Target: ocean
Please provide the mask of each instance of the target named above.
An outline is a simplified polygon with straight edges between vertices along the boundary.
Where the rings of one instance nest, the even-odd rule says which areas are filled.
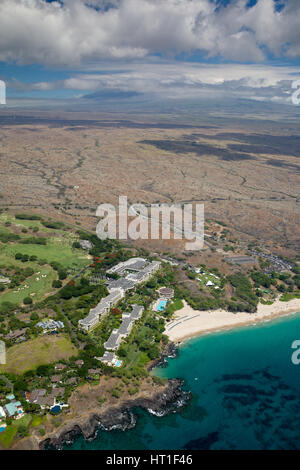
[[[158,417],[140,409],[132,410],[137,419],[136,427],[126,431],[114,430],[109,432],[99,431],[96,440],[87,443],[83,438],[79,438],[71,445],[66,445],[63,449],[131,450],[148,449],[152,450],[193,449],[300,449],[300,365],[293,365],[291,358],[293,352],[291,345],[294,340],[300,340],[300,313],[295,315],[256,325],[206,335],[191,339],[180,346],[178,356],[169,360],[166,366],[157,368],[154,373],[162,377],[185,379],[185,389],[192,391],[192,398],[186,406],[166,416]]]

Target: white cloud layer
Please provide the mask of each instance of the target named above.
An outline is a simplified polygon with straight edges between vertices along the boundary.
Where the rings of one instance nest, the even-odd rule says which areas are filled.
[[[104,63],[99,67],[95,66],[84,73],[79,73],[67,79],[48,82],[39,82],[31,84],[26,84],[15,81],[7,84],[11,88],[27,91],[48,91],[60,89],[77,91],[83,96],[101,92],[102,96],[109,95],[115,92],[134,93],[161,99],[180,99],[208,97],[216,98],[221,95],[226,97],[233,96],[247,99],[275,101],[288,104],[291,100],[292,89],[291,84],[299,74],[299,67],[282,67],[259,65],[223,64],[213,65],[173,61],[166,62],[158,61],[149,63],[140,61],[123,67],[118,64]]]
[[[258,0],[257,4],[251,8],[246,7],[248,0],[234,0],[225,8],[216,8],[216,4],[208,0],[72,0],[48,3],[44,0],[0,0],[0,61],[16,61],[21,64],[32,63],[72,66],[93,60],[106,59],[140,59],[147,56],[159,53],[167,56],[178,53],[193,53],[197,50],[210,57],[220,56],[225,59],[243,62],[248,61],[257,62],[262,61],[270,53],[276,56],[294,58],[300,56],[300,0],[289,0],[281,11],[276,11],[273,0]]]

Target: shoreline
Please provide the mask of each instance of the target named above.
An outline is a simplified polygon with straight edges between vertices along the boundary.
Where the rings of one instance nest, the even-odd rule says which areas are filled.
[[[179,408],[185,405],[190,398],[190,394],[182,390],[183,381],[180,379],[170,379],[167,383],[161,390],[147,397],[143,396],[123,401],[116,406],[111,406],[103,412],[96,410],[89,414],[88,418],[84,418],[80,420],[74,420],[70,423],[65,423],[65,425],[50,435],[44,437],[39,444],[39,450],[46,450],[50,446],[56,449],[62,449],[64,444],[71,444],[81,435],[88,443],[96,439],[99,431],[111,431],[117,429],[124,431],[135,427],[137,420],[135,415],[133,409],[137,407],[143,409],[156,416],[163,416],[171,412],[173,408]]]
[[[205,311],[195,310],[184,301],[184,307],[180,310],[176,312],[173,320],[167,324],[165,333],[174,344],[178,344],[186,341],[194,337],[212,333],[230,330],[245,326],[255,325],[260,323],[269,322],[275,319],[289,315],[293,315],[300,312],[300,299],[293,299],[286,302],[282,302],[277,298],[272,305],[268,305],[258,304],[257,311],[254,313],[241,312],[233,313],[222,309]]]
[[[78,437],[82,437],[88,442],[93,441],[98,435],[98,431],[111,431],[115,429],[126,430],[135,427],[137,419],[134,410],[136,407],[143,409],[156,416],[163,416],[173,411],[186,405],[190,398],[190,393],[182,390],[183,382],[181,379],[169,379],[166,384],[161,386],[157,385],[153,390],[147,392],[143,391],[137,397],[121,399],[114,403],[110,403],[104,407],[100,404],[94,406],[89,410],[80,410],[75,416],[65,415],[62,422],[58,428],[52,427],[44,436],[40,436],[36,430],[31,436],[22,439],[12,446],[12,450],[31,450],[62,449],[64,445],[73,443]]]

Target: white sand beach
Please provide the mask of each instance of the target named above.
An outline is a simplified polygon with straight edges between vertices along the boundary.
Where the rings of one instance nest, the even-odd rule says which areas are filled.
[[[300,299],[293,299],[287,302],[283,302],[278,299],[271,305],[258,304],[257,312],[251,314],[244,312],[234,313],[219,309],[220,310],[201,311],[192,309],[184,300],[184,307],[180,310],[176,312],[174,318],[167,324],[165,333],[169,336],[170,340],[176,343],[188,338],[214,331],[233,328],[249,324],[255,324],[260,322],[269,321],[274,318],[285,315],[300,312]]]

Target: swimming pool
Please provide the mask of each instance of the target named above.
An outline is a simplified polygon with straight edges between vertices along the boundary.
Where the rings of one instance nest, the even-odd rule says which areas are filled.
[[[4,432],[6,428],[7,427],[2,426],[1,428],[0,426],[0,433]]]
[[[61,407],[60,405],[57,405],[53,406],[50,410],[52,414],[59,414],[61,411]]]
[[[167,301],[166,300],[162,300],[161,302],[160,300],[158,307],[157,306],[157,311],[161,311],[160,312],[164,310],[167,303]]]
[[[122,361],[121,360],[117,360],[115,364],[117,366],[115,367],[120,367],[122,365]]]

